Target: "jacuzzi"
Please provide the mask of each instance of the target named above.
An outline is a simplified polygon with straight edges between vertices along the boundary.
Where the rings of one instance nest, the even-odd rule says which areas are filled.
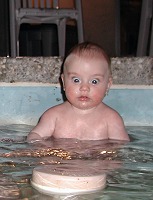
[[[20,133],[21,127],[14,126],[15,124],[20,125],[36,125],[40,117],[45,110],[64,101],[62,90],[58,81],[61,62],[56,58],[22,58],[14,59],[8,58],[0,59],[0,68],[1,72],[0,77],[0,122],[2,139],[1,140],[1,161],[0,165],[3,169],[1,179],[9,180],[8,184],[16,188],[18,197],[23,193],[22,196],[29,199],[36,194],[31,187],[28,191],[29,183],[19,190],[16,182],[10,182],[10,176],[15,180],[23,176],[23,180],[27,180],[31,174],[32,166],[38,166],[38,157],[33,156],[29,157],[31,148],[23,149],[27,144],[23,143]],[[152,167],[153,153],[152,144],[153,108],[153,95],[152,66],[153,60],[148,58],[120,58],[113,58],[113,75],[114,83],[110,90],[108,95],[104,99],[104,103],[117,110],[122,117],[132,139],[130,143],[124,146],[120,151],[123,162],[124,162],[123,169],[114,170],[113,177],[107,184],[108,186],[102,192],[96,194],[97,198],[121,199],[138,198],[144,196],[147,200],[152,194],[151,190],[152,186]],[[87,168],[86,161],[89,161],[90,165],[95,163],[95,158],[82,160]],[[87,196],[80,196],[75,198],[82,199],[92,199],[92,195]],[[3,187],[4,195],[9,194],[11,188],[6,188],[7,192],[5,192],[5,187]],[[37,194],[38,199],[45,199],[48,197]],[[44,158],[39,163],[40,165],[49,161]],[[64,199],[65,197],[56,196],[56,199]],[[7,138],[4,138],[7,132],[9,133]],[[9,125],[13,125],[11,132]],[[143,185],[141,184],[140,180],[143,180]],[[50,157],[52,163],[54,159]],[[39,152],[33,150],[36,154]],[[68,197],[71,199],[73,195]],[[15,136],[16,132],[19,135]],[[103,165],[103,158],[101,160]]]
[[[24,124],[35,125],[44,111],[53,106],[59,104],[63,102],[63,96],[61,92],[61,88],[59,84],[54,84],[32,83],[0,83],[0,95],[1,99],[0,108],[1,113],[0,118],[0,124]],[[115,109],[119,112],[123,119],[126,126],[153,126],[153,108],[152,110],[153,102],[153,86],[146,86],[142,85],[138,86],[134,85],[113,85],[109,92],[109,95],[105,97],[104,102],[111,107]]]

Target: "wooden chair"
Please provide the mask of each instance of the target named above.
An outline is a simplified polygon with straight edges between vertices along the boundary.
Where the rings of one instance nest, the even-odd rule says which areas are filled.
[[[66,24],[69,19],[71,19],[75,20],[77,24],[78,36],[78,42],[84,42],[83,29],[82,11],[81,0],[75,0],[74,2],[75,8],[60,8],[59,5],[59,0],[9,0],[10,18],[10,35],[11,53],[11,57],[14,57],[19,56],[19,33],[21,24],[25,23],[34,24],[56,24],[57,26],[58,36],[59,52],[59,56],[64,56],[65,54],[66,29]]]

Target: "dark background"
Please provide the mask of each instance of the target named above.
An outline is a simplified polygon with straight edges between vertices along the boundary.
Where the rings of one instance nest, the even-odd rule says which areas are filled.
[[[21,26],[20,33],[20,56],[58,56],[58,46],[57,33],[56,26],[52,25],[29,25],[25,24]],[[138,36],[140,16],[141,9],[141,5],[142,1],[140,0],[121,0],[120,3],[120,56],[135,56],[136,52]],[[9,17],[8,0],[0,0],[0,56],[10,56],[9,33]],[[67,52],[73,45],[77,43],[77,30],[75,26],[67,26],[66,52]],[[112,56],[116,56],[115,53],[111,55]],[[47,45],[49,42],[50,46]]]

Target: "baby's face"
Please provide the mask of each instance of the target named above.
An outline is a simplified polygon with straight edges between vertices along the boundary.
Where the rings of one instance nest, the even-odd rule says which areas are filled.
[[[108,68],[108,64],[105,60],[89,58],[81,58],[77,56],[72,56],[69,61],[67,65],[64,69],[64,73],[62,76],[63,83],[67,99],[73,106],[79,109],[90,109],[95,107],[99,105],[102,101],[107,91],[111,85],[111,81],[110,74]]]

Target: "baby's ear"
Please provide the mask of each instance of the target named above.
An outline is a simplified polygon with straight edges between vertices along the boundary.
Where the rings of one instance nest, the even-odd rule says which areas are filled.
[[[64,74],[61,74],[61,78],[62,82],[63,90],[65,90],[64,78]]]
[[[112,76],[110,76],[108,82],[108,88],[109,90],[113,82]]]
[[[62,82],[63,82],[64,76],[62,72],[61,77]]]

